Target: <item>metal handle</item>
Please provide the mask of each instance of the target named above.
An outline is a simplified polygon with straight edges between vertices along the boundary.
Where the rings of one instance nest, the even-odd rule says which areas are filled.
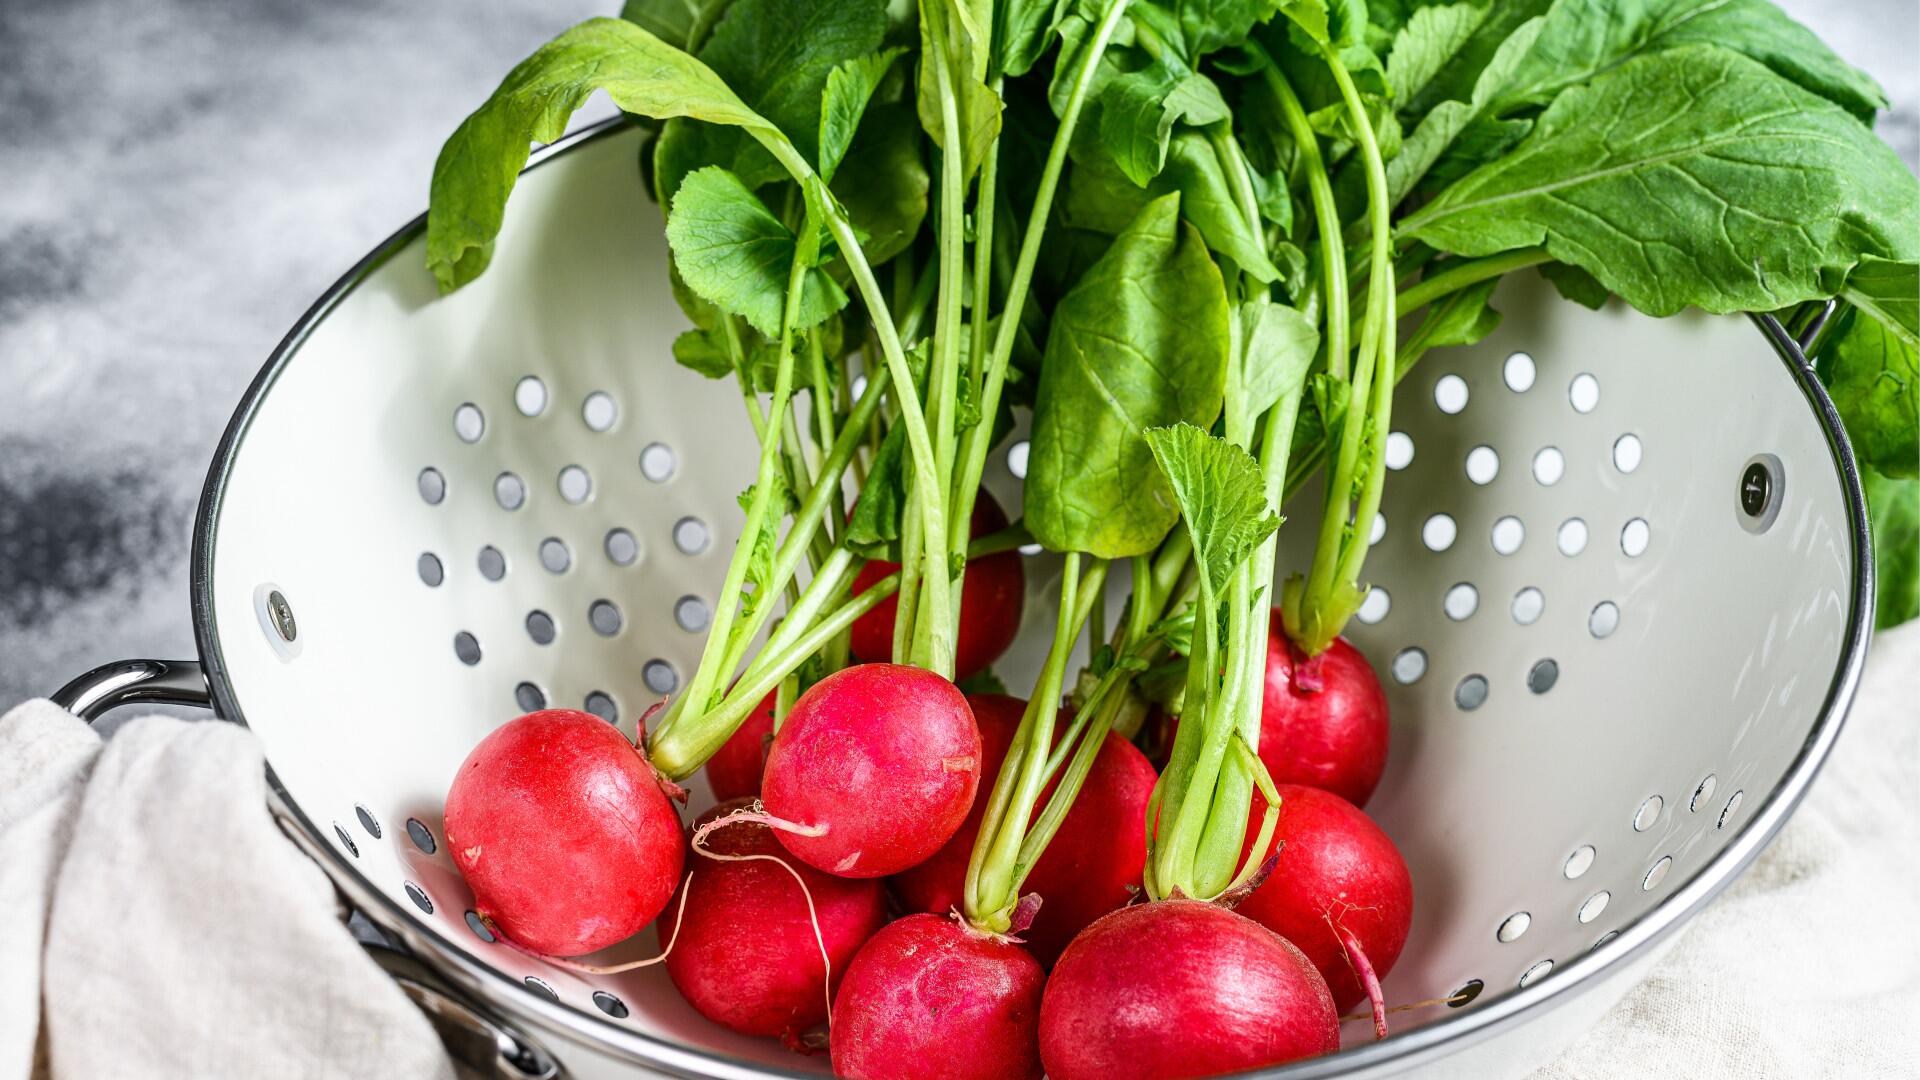
[[[398,985],[429,1020],[451,1056],[476,1075],[494,1080],[558,1080],[567,1075],[551,1054],[530,1037],[489,1016],[487,1011],[454,989],[417,958],[391,948],[362,941],[365,951]]]
[[[54,703],[90,723],[109,711],[124,705],[158,703],[212,709],[212,703],[203,668],[198,660],[164,660],[133,659],[103,665],[71,681],[50,697]]]

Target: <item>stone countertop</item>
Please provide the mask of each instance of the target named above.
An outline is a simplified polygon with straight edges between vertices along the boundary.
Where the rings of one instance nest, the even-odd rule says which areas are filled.
[[[0,706],[49,692],[93,665],[124,657],[192,657],[186,564],[195,503],[217,440],[244,388],[288,327],[343,270],[424,206],[431,164],[441,140],[521,56],[570,23],[618,4],[513,0],[392,4],[363,0],[321,5],[299,0],[7,0],[0,8],[0,596]],[[1911,0],[1789,0],[1784,6],[1885,84],[1895,104],[1880,126],[1911,167],[1920,163],[1920,18]]]

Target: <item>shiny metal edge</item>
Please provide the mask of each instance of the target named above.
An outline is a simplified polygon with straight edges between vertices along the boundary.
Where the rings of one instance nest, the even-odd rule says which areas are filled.
[[[1729,845],[1658,906],[1607,942],[1532,986],[1501,995],[1452,1017],[1329,1056],[1245,1074],[1263,1080],[1308,1080],[1409,1070],[1444,1058],[1570,1000],[1596,983],[1600,974],[1649,953],[1731,883],[1766,847],[1804,796],[1832,748],[1858,689],[1870,636],[1874,600],[1871,543],[1858,467],[1836,410],[1792,336],[1771,315],[1751,317],[1798,383],[1821,425],[1848,502],[1854,569],[1846,639],[1819,718],[1791,768]],[[415,915],[372,885],[303,813],[268,763],[267,780],[277,810],[317,840],[330,859],[322,866],[359,908],[462,990],[536,1028],[690,1080],[746,1080],[771,1076],[803,1078],[819,1075],[760,1065],[659,1039],[577,1008],[548,1000],[447,943]],[[193,535],[190,588],[195,636],[217,716],[245,726],[245,717],[227,682],[212,605],[212,557],[223,491],[241,442],[261,401],[316,325],[366,278],[425,230],[424,213],[379,245],[330,287],[293,326],[247,389],[218,445],[200,500]],[[584,128],[532,153],[526,170],[542,167],[572,149],[625,130],[626,120],[617,117]]]

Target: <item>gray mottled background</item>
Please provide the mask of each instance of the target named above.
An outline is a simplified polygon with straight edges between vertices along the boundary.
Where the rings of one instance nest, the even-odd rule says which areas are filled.
[[[133,656],[191,656],[186,561],[195,501],[216,441],[242,391],[281,335],[319,293],[369,248],[424,207],[428,174],[440,141],[521,56],[579,17],[616,10],[617,1],[491,0],[376,3],[359,0],[0,0],[0,706],[50,691],[93,664]],[[1913,0],[1792,0],[1784,5],[1886,85],[1896,105],[1881,127],[1910,165],[1920,165],[1920,25]]]

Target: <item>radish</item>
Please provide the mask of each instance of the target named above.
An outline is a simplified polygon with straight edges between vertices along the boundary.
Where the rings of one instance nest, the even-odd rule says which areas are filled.
[[[684,841],[676,811],[656,773],[615,727],[586,712],[561,709],[524,714],[493,731],[474,748],[457,771],[445,802],[445,831],[453,860],[474,892],[476,912],[521,946],[544,955],[573,956],[606,948],[640,931],[658,915],[674,891],[682,868]]]
[[[1307,659],[1291,644],[1283,629],[1281,611],[1274,609],[1268,638],[1260,737],[1258,751],[1275,783],[1305,785],[1331,791],[1357,806],[1363,806],[1374,791],[1385,769],[1389,737],[1388,707],[1381,683],[1364,657],[1343,638],[1336,638],[1324,652]]]
[[[767,759],[761,792],[769,824],[775,825],[781,843],[807,864],[844,877],[878,877],[899,872],[931,856],[954,835],[965,819],[980,781],[982,748],[980,735],[965,697],[949,680],[926,670],[903,665],[869,664],[844,669],[822,679],[798,698],[776,735]]]
[[[956,679],[962,679],[986,669],[1009,648],[1020,627],[1025,590],[1022,557],[1013,550],[969,560],[962,586],[954,665]],[[853,623],[850,639],[852,656],[865,663],[892,660],[897,598],[891,596]],[[981,490],[973,510],[971,536],[977,537],[1007,528],[1006,515],[988,492]],[[896,563],[877,560],[867,562],[855,578],[851,593],[857,595],[875,583],[902,568]]]
[[[783,1037],[795,1045],[803,1031],[827,1020],[829,996],[827,956],[833,983],[837,986],[860,947],[886,923],[885,896],[879,881],[837,878],[792,860],[765,824],[746,820],[729,822],[703,839],[702,851],[723,861],[698,860],[681,887],[685,901],[670,937],[663,919],[662,937],[673,942],[664,964],[675,986],[702,1016],[742,1034]],[[699,817],[702,826],[751,805],[751,800],[741,799],[719,805]]]
[[[1032,955],[1000,936],[976,931],[945,915],[915,914],[892,923],[873,937],[855,958],[836,997],[830,1040],[834,1073],[855,1080],[1040,1080],[1041,1066],[1037,1036],[1045,974]]]
[[[766,755],[773,732],[773,718],[777,691],[767,695],[735,732],[707,762],[705,768],[714,797],[721,802],[759,794]]]
[[[1119,735],[1109,733],[1073,806],[1021,888],[1043,900],[1031,926],[1018,935],[1043,964],[1051,966],[1074,935],[1098,917],[1126,903],[1139,888],[1145,852],[1144,830],[1122,824],[1142,822],[1156,774],[1143,755]],[[962,908],[967,864],[986,808],[984,791],[958,833],[934,857],[892,878],[897,896],[912,910],[941,914]],[[985,775],[997,774],[1018,727],[1026,703],[1003,695],[970,695],[968,699],[980,728]],[[1050,784],[1041,800],[1051,797]]]
[[[1221,906],[1195,900],[1171,899],[1123,908],[1091,924],[1066,948],[1047,983],[1040,1015],[1040,1053],[1050,1080],[1168,1080],[1252,1070],[1334,1051],[1339,1045],[1337,1012],[1325,982],[1304,955],[1283,937]]]
[[[1274,840],[1278,854],[1272,872],[1235,910],[1285,937],[1303,952],[1327,980],[1337,1007],[1343,1010],[1371,996],[1374,1000],[1376,1027],[1384,1034],[1384,1003],[1379,999],[1376,978],[1385,976],[1400,956],[1410,928],[1413,901],[1411,879],[1404,860],[1390,838],[1358,808],[1337,795],[1302,785],[1278,785],[1282,803]],[[1264,800],[1256,796],[1253,813],[1256,819],[1264,810]]]

